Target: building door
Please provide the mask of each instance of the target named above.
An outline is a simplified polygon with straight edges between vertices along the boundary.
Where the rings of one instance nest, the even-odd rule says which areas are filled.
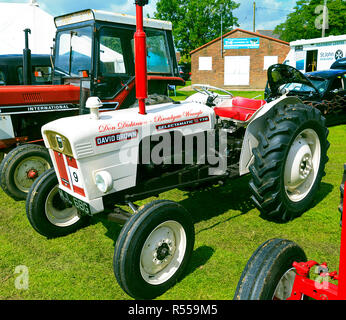
[[[317,66],[318,50],[311,50],[307,51],[306,69],[306,72],[313,72],[317,70]]]
[[[229,86],[246,85],[250,85],[250,56],[225,56],[224,63],[224,85]]]

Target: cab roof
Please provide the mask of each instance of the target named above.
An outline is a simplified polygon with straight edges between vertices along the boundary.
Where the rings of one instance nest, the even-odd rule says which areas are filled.
[[[60,16],[54,18],[55,26],[60,27],[76,23],[93,20],[98,21],[117,23],[128,25],[136,25],[136,17],[131,15],[116,13],[109,12],[100,10],[90,9],[80,11]],[[154,19],[144,18],[144,27],[149,27],[157,29],[172,30],[172,23],[168,21],[163,21]]]

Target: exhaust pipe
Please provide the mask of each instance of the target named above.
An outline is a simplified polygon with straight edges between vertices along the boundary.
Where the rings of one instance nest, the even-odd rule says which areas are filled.
[[[31,51],[29,48],[29,32],[31,35],[31,31],[30,29],[26,29],[24,30],[25,36],[25,48],[23,51],[23,84],[26,85],[31,85],[32,83],[32,72],[31,55]]]
[[[147,81],[147,56],[146,39],[146,35],[144,31],[143,22],[143,6],[148,4],[149,0],[135,0],[136,8],[136,32],[134,36],[135,46],[135,70],[136,98],[138,99],[139,107],[139,114],[146,115],[145,100],[148,96]]]

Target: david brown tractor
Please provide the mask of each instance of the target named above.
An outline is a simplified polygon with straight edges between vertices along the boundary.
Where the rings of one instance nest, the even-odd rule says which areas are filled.
[[[292,241],[284,239],[271,239],[259,246],[250,259],[244,269],[237,287],[234,300],[302,300],[308,298],[319,300],[346,300],[346,239],[345,216],[346,200],[345,194],[346,170],[346,164],[344,164],[344,173],[340,188],[341,194],[341,200],[339,208],[341,215],[340,225],[342,224],[340,249],[339,272],[335,271],[330,272],[326,263],[319,263],[312,260],[308,261],[303,250],[299,245]],[[315,280],[310,278],[312,271],[319,277]],[[338,280],[338,285],[331,283],[330,280]]]
[[[26,202],[27,217],[33,228],[42,235],[49,238],[67,235],[86,225],[91,216],[104,212],[110,220],[125,223],[116,242],[113,262],[115,277],[122,288],[130,295],[136,298],[154,298],[170,288],[182,275],[190,259],[194,245],[194,228],[191,216],[181,205],[169,200],[155,200],[139,208],[135,202],[174,188],[199,187],[208,184],[219,184],[251,172],[250,188],[254,202],[265,218],[284,221],[295,218],[309,208],[319,187],[327,160],[328,134],[324,119],[319,110],[302,104],[299,98],[283,96],[271,102],[234,97],[230,92],[204,85],[195,85],[196,94],[179,103],[169,103],[147,106],[145,102],[147,95],[146,36],[143,30],[143,7],[148,1],[136,0],[137,28],[135,38],[136,94],[138,101],[138,107],[99,113],[102,103],[98,97],[90,97],[85,105],[90,109],[90,114],[59,119],[42,126],[42,134],[54,167],[37,178],[30,189]],[[130,208],[130,212],[118,207],[125,204]]]
[[[49,155],[43,144],[41,129],[43,125],[56,119],[85,113],[85,99],[90,95],[97,95],[103,102],[102,111],[121,109],[127,108],[136,102],[135,91],[134,42],[133,36],[135,31],[135,17],[96,10],[87,10],[60,16],[54,19],[57,29],[53,59],[54,71],[51,85],[0,86],[0,159],[7,154],[0,167],[1,187],[8,195],[17,200],[25,199],[34,180],[41,174],[52,166]],[[148,72],[149,104],[170,101],[167,96],[167,85],[185,84],[179,75],[172,35],[172,26],[170,22],[147,19],[143,19],[147,34],[148,52]]]

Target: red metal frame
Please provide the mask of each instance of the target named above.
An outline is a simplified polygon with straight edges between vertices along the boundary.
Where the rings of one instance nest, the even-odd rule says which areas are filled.
[[[342,214],[342,223],[341,238],[340,249],[339,270],[339,274],[337,271],[329,272],[327,270],[327,263],[320,264],[314,261],[302,262],[300,263],[294,262],[293,266],[296,270],[296,275],[291,296],[286,300],[301,300],[303,294],[317,300],[346,300],[346,226],[345,228],[346,220],[346,214]],[[321,278],[328,277],[333,280],[338,280],[338,286],[327,281],[319,282],[308,278],[310,270],[315,266],[321,266],[321,271],[319,275]],[[343,211],[345,211],[346,197],[346,192],[344,192],[343,205]]]

